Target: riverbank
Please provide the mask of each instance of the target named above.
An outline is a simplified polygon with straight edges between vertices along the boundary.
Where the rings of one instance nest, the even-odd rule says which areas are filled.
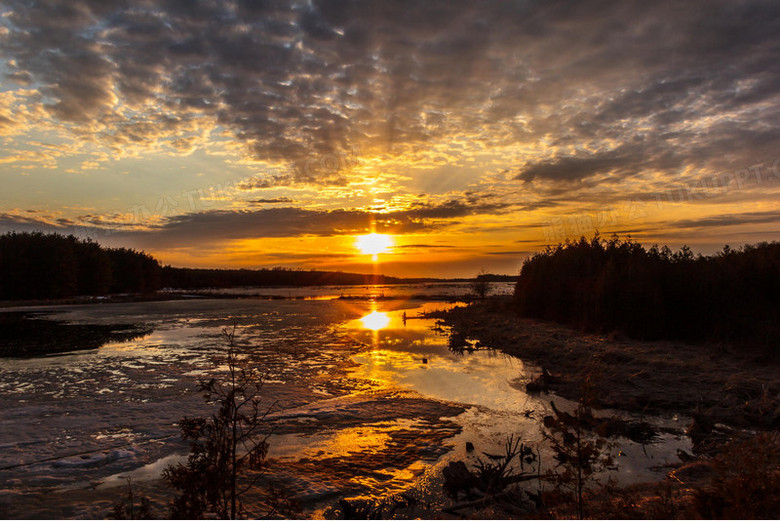
[[[767,504],[766,498],[777,497],[780,487],[780,395],[780,374],[777,363],[768,362],[754,353],[723,344],[689,344],[678,342],[641,342],[619,335],[586,334],[554,323],[522,318],[514,312],[511,298],[496,298],[451,310],[444,320],[451,327],[456,343],[466,343],[474,348],[493,348],[535,364],[541,369],[524,382],[530,392],[550,393],[572,400],[579,399],[583,382],[588,378],[597,397],[598,406],[640,415],[652,414],[689,419],[686,431],[693,443],[693,454],[681,453],[678,466],[669,468],[666,480],[623,488],[597,489],[590,500],[590,516],[626,518],[660,517],[665,518],[759,516]],[[559,518],[575,515],[571,504],[565,503],[546,510],[546,514]]]
[[[711,421],[739,428],[780,428],[780,366],[748,352],[723,344],[687,344],[679,342],[641,342],[619,335],[599,335],[582,333],[554,323],[522,318],[512,311],[511,298],[498,298],[466,307],[454,308],[445,319],[456,334],[534,363],[548,372],[550,377],[537,379],[535,384],[569,399],[578,399],[583,380],[588,376],[596,390],[601,407],[618,409],[635,413],[676,414],[687,416],[707,416]]]

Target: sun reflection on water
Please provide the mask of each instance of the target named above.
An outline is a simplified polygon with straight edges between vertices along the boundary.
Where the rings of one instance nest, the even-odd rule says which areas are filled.
[[[386,328],[390,322],[390,317],[388,313],[375,310],[359,319],[365,329],[376,331]]]

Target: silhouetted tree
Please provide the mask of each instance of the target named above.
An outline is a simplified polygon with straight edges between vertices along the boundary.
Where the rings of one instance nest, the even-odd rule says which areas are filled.
[[[515,301],[521,314],[560,322],[591,331],[619,331],[641,339],[679,339],[691,341],[704,340],[743,342],[764,347],[766,356],[775,357],[780,330],[780,243],[762,243],[755,246],[747,245],[737,250],[728,247],[718,254],[709,257],[695,256],[687,246],[674,253],[667,247],[646,249],[630,239],[622,240],[615,236],[605,241],[597,235],[590,240],[585,239],[549,247],[525,261],[515,289]]]
[[[0,297],[5,299],[58,298],[80,295],[99,295],[111,292],[153,292],[160,288],[160,267],[158,262],[147,254],[123,248],[107,250],[88,240],[83,240],[71,235],[45,234],[40,232],[24,233],[11,232],[0,236]]]
[[[405,280],[376,274],[363,274],[309,270],[303,270],[280,268],[266,269],[206,269],[178,268],[166,266],[161,270],[162,286],[188,289],[209,288],[219,288],[249,286],[308,286],[341,285],[387,284],[413,281],[418,279]]]
[[[268,447],[269,434],[261,432],[265,418],[276,404],[263,405],[262,395],[263,377],[255,370],[240,362],[236,347],[234,326],[231,330],[225,329],[223,333],[228,345],[225,361],[228,371],[226,381],[221,381],[213,378],[200,384],[200,388],[207,402],[216,402],[218,409],[210,418],[183,418],[180,423],[183,438],[190,441],[190,453],[187,463],[166,467],[163,476],[170,485],[181,493],[172,503],[172,517],[177,518],[192,519],[201,518],[208,514],[214,514],[221,519],[236,519],[244,513],[240,497],[256,483],[257,478],[250,479],[243,475],[246,469],[263,470]]]
[[[490,285],[489,281],[487,277],[488,273],[485,269],[481,269],[477,276],[473,281],[471,285],[471,288],[475,295],[480,299],[484,299],[487,295],[490,289]]]
[[[90,241],[81,241],[70,235],[70,240],[77,259],[78,269],[77,277],[78,285],[78,294],[85,295],[100,295],[108,293],[112,282],[112,268],[109,256],[98,244]]]
[[[112,248],[107,251],[112,267],[113,278],[111,292],[116,293],[130,292],[135,293],[148,293],[156,291],[160,286],[160,273],[161,269],[158,262],[148,254],[125,248]]]

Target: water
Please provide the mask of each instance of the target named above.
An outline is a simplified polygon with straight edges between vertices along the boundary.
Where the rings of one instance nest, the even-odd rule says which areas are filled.
[[[523,390],[534,369],[516,358],[488,349],[462,354],[449,350],[447,334],[433,320],[416,318],[419,313],[455,305],[444,302],[400,299],[320,300],[205,299],[40,308],[49,318],[82,324],[142,324],[153,331],[140,339],[106,344],[98,349],[30,359],[0,359],[0,479],[4,484],[0,497],[12,516],[106,517],[106,489],[124,483],[122,476],[132,475],[136,483],[156,481],[165,465],[182,460],[188,449],[179,439],[176,422],[183,416],[206,415],[211,411],[197,391],[197,380],[224,373],[217,359],[225,348],[220,331],[235,324],[243,358],[266,373],[266,398],[279,403],[269,422],[272,426],[269,477],[281,483],[301,500],[306,515],[319,512],[340,497],[377,497],[417,487],[433,497],[440,494],[439,470],[451,460],[474,458],[464,450],[468,440],[480,451],[497,452],[508,433],[519,434],[527,443],[543,445],[539,420],[549,412],[549,396],[529,396]],[[663,463],[675,461],[677,448],[689,448],[686,439],[666,434],[659,443],[643,447],[622,439],[619,478],[624,482],[662,478]],[[353,294],[373,295],[375,288],[356,288]],[[563,399],[554,398],[561,409],[572,406]],[[318,287],[315,295],[338,292]],[[161,491],[160,506],[168,499]]]
[[[448,299],[462,297],[471,292],[470,283],[448,282],[435,283],[399,284],[331,286],[307,287],[289,287],[285,286],[271,287],[250,287],[191,290],[168,290],[172,293],[182,293],[198,295],[217,294],[239,296],[250,296],[272,298],[309,299],[320,299],[327,300],[343,298],[351,299],[356,298],[391,299]],[[490,284],[490,295],[508,295],[513,293],[515,284],[510,282],[495,282]]]

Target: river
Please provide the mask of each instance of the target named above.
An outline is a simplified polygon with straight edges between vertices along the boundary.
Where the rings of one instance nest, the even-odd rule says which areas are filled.
[[[514,434],[546,453],[540,420],[550,411],[550,398],[563,410],[572,405],[559,397],[527,394],[523,386],[538,370],[487,345],[468,353],[450,350],[447,333],[432,319],[418,318],[418,314],[457,305],[438,298],[468,292],[467,284],[440,287],[431,285],[301,289],[265,293],[279,298],[195,298],[185,300],[25,308],[33,320],[56,320],[67,324],[136,325],[141,333],[135,338],[109,342],[96,349],[74,350],[44,357],[0,359],[0,506],[8,517],[107,517],[116,488],[130,475],[138,486],[148,483],[156,506],[162,509],[171,495],[160,482],[161,469],[184,458],[188,447],[179,439],[177,423],[182,416],[208,415],[211,410],[196,389],[199,379],[225,374],[219,360],[225,348],[221,330],[234,325],[243,361],[264,373],[264,399],[277,403],[268,421],[272,425],[267,480],[281,484],[301,504],[303,516],[327,516],[327,508],[343,497],[378,498],[413,489],[434,502],[447,502],[441,491],[441,469],[452,460],[473,460],[476,454],[499,451],[507,435]],[[689,449],[687,438],[665,433],[649,446],[618,439],[618,470],[613,474],[622,483],[663,478],[665,464],[675,460],[677,448]],[[674,418],[652,418],[653,423],[676,426]],[[510,284],[494,285],[494,293],[508,292]],[[466,452],[466,441],[475,445],[475,452]]]

